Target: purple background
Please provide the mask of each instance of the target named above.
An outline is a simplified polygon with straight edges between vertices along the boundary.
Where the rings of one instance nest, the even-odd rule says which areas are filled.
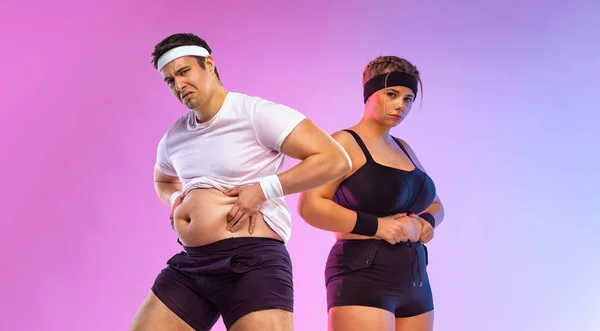
[[[405,1],[162,1],[3,1],[0,5],[1,80],[0,93],[2,211],[0,306],[0,330],[126,330],[157,273],[179,248],[168,221],[168,210],[153,192],[152,173],[157,143],[169,125],[186,111],[169,92],[150,63],[150,54],[156,42],[174,32],[193,32],[208,40],[226,88],[287,104],[303,112],[330,133],[356,123],[362,114],[360,79],[364,66],[377,55],[399,55],[415,63],[422,73],[424,91],[421,109],[418,99],[409,118],[392,132],[409,142],[436,183],[447,214],[430,247],[430,272],[436,307],[436,331],[574,330],[585,331],[600,330],[600,246],[598,240],[600,193],[599,75],[600,71],[599,6],[597,1]],[[294,263],[296,302],[296,330],[326,330],[326,312],[323,267],[334,236],[307,226],[296,214],[297,195],[286,197],[293,212],[294,228],[289,247]],[[224,330],[220,321],[214,330]]]

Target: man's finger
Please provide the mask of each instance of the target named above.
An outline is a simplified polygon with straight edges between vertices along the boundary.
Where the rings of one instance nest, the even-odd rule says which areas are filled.
[[[240,218],[238,217],[236,217],[240,211],[239,207],[238,206],[234,204],[234,205],[228,215],[227,219],[228,223],[227,230],[230,230],[231,228],[232,223],[236,223],[234,221]]]
[[[225,196],[226,195],[230,197],[234,197],[239,195],[240,189],[239,187],[236,187],[230,190],[225,192]]]
[[[175,208],[173,208],[170,213],[170,216],[169,217],[172,222],[173,222],[174,218],[174,214]]]
[[[256,221],[257,215],[250,217],[249,226],[249,234],[252,234],[254,232]]]
[[[242,220],[244,216],[244,213],[240,210],[238,210],[237,214],[229,221],[227,226],[227,230],[231,232],[235,232]]]
[[[231,232],[235,232],[238,231],[247,220],[249,215],[245,214],[240,217],[239,221],[234,224],[231,229]]]
[[[234,204],[231,209],[227,216],[227,221],[228,223],[231,222],[239,211],[239,207],[238,206]]]
[[[174,209],[178,206],[183,202],[183,197],[184,199],[183,195],[180,195],[180,196],[176,198],[174,202],[173,201],[172,209]]]
[[[238,222],[232,222],[228,224],[227,231],[232,232],[236,232],[233,229],[234,227],[237,223]]]

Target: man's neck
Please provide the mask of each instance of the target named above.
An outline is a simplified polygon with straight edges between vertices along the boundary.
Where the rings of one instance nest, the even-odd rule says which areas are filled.
[[[202,123],[209,121],[216,115],[221,108],[224,102],[228,92],[221,86],[219,85],[212,94],[211,98],[204,103],[202,109],[194,110],[195,116],[197,122]]]

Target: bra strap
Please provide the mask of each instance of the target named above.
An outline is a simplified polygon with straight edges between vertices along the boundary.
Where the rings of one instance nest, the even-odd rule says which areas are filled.
[[[412,159],[410,155],[405,148],[398,138],[397,138],[393,136],[392,137],[394,140],[404,152],[406,155],[416,168],[418,168],[417,166]]]
[[[373,159],[371,155],[363,141],[357,133],[349,129],[342,130],[345,131],[351,134],[354,138],[360,147],[364,154],[368,162],[369,161],[373,161]]]

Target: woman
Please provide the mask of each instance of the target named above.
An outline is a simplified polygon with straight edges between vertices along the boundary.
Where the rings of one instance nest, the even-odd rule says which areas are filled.
[[[332,135],[346,150],[352,160],[352,170],[349,174],[323,187],[301,194],[299,206],[301,216],[312,226],[334,232],[337,240],[330,252],[325,271],[329,317],[329,330],[338,331],[367,330],[388,330],[417,331],[433,329],[433,298],[426,270],[427,252],[423,244],[432,239],[435,226],[441,223],[444,209],[436,194],[434,184],[407,143],[390,135],[390,130],[406,118],[417,95],[420,78],[416,67],[406,60],[393,56],[381,56],[370,62],[364,70],[363,79],[365,110],[361,121],[350,129],[337,132]]]

